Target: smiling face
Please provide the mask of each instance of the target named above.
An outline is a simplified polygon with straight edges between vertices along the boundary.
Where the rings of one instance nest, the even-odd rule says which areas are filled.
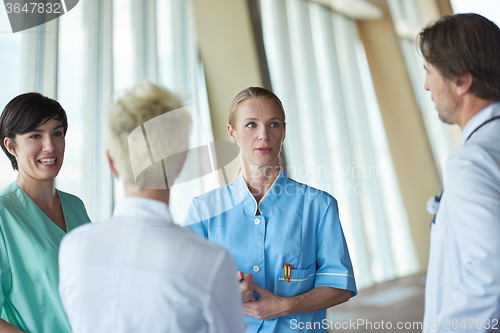
[[[17,134],[14,140],[7,138],[4,139],[4,143],[9,152],[16,158],[20,177],[27,179],[39,181],[53,181],[59,172],[63,162],[65,146],[65,140],[62,122],[55,119],[51,119],[39,126],[34,130],[25,134]]]
[[[426,71],[426,75],[424,87],[427,90],[431,92],[432,100],[434,101],[435,107],[439,114],[440,119],[447,124],[455,124],[458,122],[457,115],[459,106],[458,104],[456,90],[457,85],[451,80],[444,78],[437,68],[428,62],[425,62],[424,67]]]
[[[252,98],[242,101],[238,107],[234,127],[228,124],[228,133],[231,141],[239,146],[241,151],[242,162],[248,170],[248,167],[279,166],[279,155],[281,148],[281,144],[285,137],[285,125],[282,118],[282,111],[276,102],[270,99],[262,98]]]

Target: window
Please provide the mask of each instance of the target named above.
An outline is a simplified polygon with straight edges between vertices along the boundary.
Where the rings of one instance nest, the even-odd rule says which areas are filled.
[[[416,273],[418,267],[410,235],[406,213],[399,190],[365,55],[354,21],[331,11],[326,7],[300,0],[261,0],[261,11],[266,52],[274,92],[282,99],[287,115],[287,137],[284,144],[289,176],[297,180],[327,191],[338,199],[340,216],[349,247],[359,288],[396,277]]]
[[[481,15],[487,18],[493,22],[500,27],[500,2],[492,0],[477,0],[473,2],[465,0],[450,0],[451,4],[455,13],[476,13]]]
[[[115,92],[119,93],[144,79],[160,83],[181,96],[185,105],[195,104],[198,113],[193,114],[194,126],[190,140],[192,147],[201,146],[213,140],[203,67],[198,56],[196,35],[189,0],[117,0],[113,1],[81,1],[75,8],[58,19],[41,26],[12,35],[5,11],[0,11],[0,41],[1,70],[3,74],[1,81],[0,102],[4,105],[15,96],[26,91],[38,91],[58,100],[67,112],[69,125],[66,144],[65,161],[56,182],[57,188],[79,196],[84,202],[92,220],[101,220],[111,215],[115,201],[123,195],[123,189],[112,179],[105,154],[107,119],[103,111]],[[175,222],[181,222],[193,197],[219,185],[218,174],[215,173],[172,187],[171,211]],[[0,158],[0,186],[4,187],[15,179],[17,173],[11,170],[8,158]]]
[[[0,113],[11,99],[23,92],[21,85],[23,69],[22,52],[23,38],[25,34],[19,33],[16,35],[12,34],[10,25],[6,11],[0,10],[0,73],[2,73],[2,80],[0,80]],[[0,188],[5,187],[16,179],[17,173],[12,168],[10,161],[2,151],[0,159]]]
[[[410,76],[415,96],[420,109],[438,171],[442,180],[442,173],[444,169],[445,160],[454,148],[452,137],[451,127],[437,120],[438,116],[431,98],[430,92],[423,89],[425,78],[425,71],[423,68],[424,61],[422,57],[418,52],[416,42],[416,38],[421,28],[423,28],[421,20],[418,15],[418,11],[414,0],[388,0],[389,6],[404,57]]]

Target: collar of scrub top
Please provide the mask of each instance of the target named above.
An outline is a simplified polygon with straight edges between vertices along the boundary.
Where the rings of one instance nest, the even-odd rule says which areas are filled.
[[[135,197],[129,196],[130,197],[125,197],[119,200],[113,212],[113,217],[123,217],[132,222],[143,225],[158,225],[173,224],[171,216],[166,203],[156,200],[139,197]]]
[[[288,177],[282,166],[280,168],[280,172],[269,189],[260,201],[258,207],[261,214],[263,214],[274,207],[277,202],[282,194],[285,193],[286,188],[285,188]],[[244,207],[248,210],[250,214],[255,215],[257,212],[257,204],[255,199],[249,190],[247,186],[246,182],[243,178],[241,171],[237,181],[237,191],[236,195],[238,195],[239,199],[238,201],[243,203]]]
[[[495,102],[480,111],[471,118],[466,125],[462,133],[461,140],[461,145],[465,144],[481,127],[487,124],[500,118],[500,102]],[[431,223],[435,224],[436,217],[440,202],[444,192],[444,187],[439,196],[435,196],[430,198],[427,204],[427,209],[430,214],[434,214],[434,217]]]

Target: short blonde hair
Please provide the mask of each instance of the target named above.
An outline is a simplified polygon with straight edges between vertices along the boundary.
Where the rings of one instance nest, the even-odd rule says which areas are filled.
[[[119,175],[123,179],[124,183],[135,184],[139,187],[147,188],[148,177],[147,172],[135,179],[129,150],[129,141],[132,137],[131,133],[148,121],[168,112],[181,108],[182,104],[179,98],[166,89],[147,81],[142,81],[116,99],[107,107],[108,121],[108,146],[109,154]],[[167,178],[180,170],[183,157],[182,154],[176,154],[180,151],[187,151],[189,147],[189,135],[191,127],[191,118],[186,110],[177,110],[173,116],[168,118],[168,122],[162,123],[162,132],[147,133],[148,144],[161,141],[162,151],[166,156],[175,156],[165,160],[165,166]],[[150,156],[148,150],[134,152],[134,159],[141,158],[150,162]],[[141,137],[142,142],[144,146],[144,137]]]

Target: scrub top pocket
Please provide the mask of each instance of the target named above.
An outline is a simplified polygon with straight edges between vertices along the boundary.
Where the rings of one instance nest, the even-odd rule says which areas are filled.
[[[315,265],[311,265],[308,269],[299,270],[292,267],[291,269],[290,282],[287,280],[285,281],[283,269],[280,269],[280,272],[276,275],[278,276],[275,287],[275,292],[278,296],[285,297],[291,297],[299,295],[311,290],[314,286],[316,269]]]

